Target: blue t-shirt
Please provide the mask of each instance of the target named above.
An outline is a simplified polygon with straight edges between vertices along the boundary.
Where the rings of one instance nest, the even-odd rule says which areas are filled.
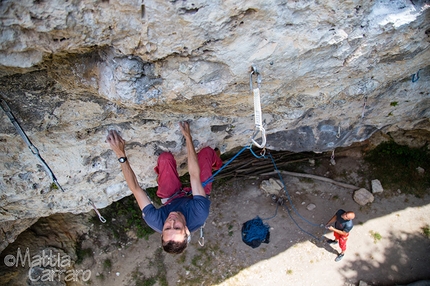
[[[345,231],[345,232],[349,233],[352,228],[353,228],[353,224],[352,220],[345,220],[340,216],[346,212],[342,209],[339,209],[336,214],[336,219],[337,217],[335,224],[335,228],[339,230]]]
[[[203,196],[192,196],[190,197],[184,197],[175,199],[170,203],[159,208],[155,208],[153,204],[150,204],[144,207],[142,211],[143,217],[148,225],[157,232],[161,233],[163,228],[164,223],[170,213],[171,212],[176,211],[180,212],[184,215],[188,229],[191,233],[204,224],[209,214],[210,204],[211,204],[210,200]]]

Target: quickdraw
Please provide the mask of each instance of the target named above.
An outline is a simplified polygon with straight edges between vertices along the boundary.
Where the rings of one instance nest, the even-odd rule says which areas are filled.
[[[255,130],[251,140],[253,144],[262,149],[265,147],[266,143],[265,129],[264,129],[262,121],[262,116],[260,98],[261,76],[259,72],[255,66],[251,66],[250,81],[250,87],[252,94],[253,92],[254,100],[254,108],[255,126]],[[253,86],[252,81],[253,83],[252,76],[254,73],[257,77],[257,88],[253,89]],[[254,139],[261,131],[261,136],[262,140],[261,144],[257,143]]]
[[[248,149],[255,157],[260,158],[264,158],[266,154],[266,139],[265,130],[263,126],[260,100],[260,96],[261,76],[256,67],[252,65],[252,70],[250,74],[250,88],[253,94],[254,98],[255,130],[251,138],[251,144],[242,148],[242,149],[219,169],[201,184],[204,188],[208,184],[214,181],[215,176],[218,174],[228,165],[243,152]],[[205,241],[204,234],[204,230],[205,224],[200,227],[200,237],[198,241],[200,246],[204,246]],[[176,193],[170,197],[162,200],[163,205],[168,203],[175,198],[177,198],[183,191],[181,190]],[[252,149],[253,144],[262,149],[259,157]],[[253,90],[252,77],[254,73],[257,77],[257,88]],[[255,141],[255,137],[261,132],[261,138],[262,142],[260,144]]]
[[[364,100],[362,112],[361,118],[364,118],[365,109],[367,104],[367,96],[364,96]]]
[[[57,179],[52,171],[48,165],[40,155],[39,150],[33,145],[24,131],[16,119],[8,105],[2,98],[1,101],[1,106],[3,110],[9,118],[11,122],[14,126],[18,134],[20,135],[31,151],[37,158],[44,168],[46,172],[50,177],[51,179],[60,190],[64,192],[63,188],[61,186],[58,182]]]
[[[419,69],[416,74],[412,74],[411,79],[412,83],[414,83],[418,81],[420,77],[419,76],[420,69]]]
[[[206,223],[204,223],[200,228],[200,237],[198,241],[199,245],[203,247],[205,242],[204,233],[204,228]]]
[[[332,154],[330,160],[330,161],[332,165],[336,165],[335,158],[335,153],[333,149]]]
[[[100,221],[103,223],[107,222],[106,221],[106,220],[100,213],[94,203],[93,203],[91,199],[88,199],[88,204],[90,204],[93,208],[98,216]]]
[[[1,99],[1,106],[3,110],[6,114],[15,128],[18,134],[20,135],[31,151],[38,159],[51,179],[60,190],[64,193],[64,190],[58,182],[58,181],[54,174],[48,165],[40,155],[39,151],[32,143],[18,122],[12,112],[5,100]],[[101,222],[104,223],[106,222],[105,218],[101,215],[94,203],[89,199],[88,202],[93,208],[97,214]]]

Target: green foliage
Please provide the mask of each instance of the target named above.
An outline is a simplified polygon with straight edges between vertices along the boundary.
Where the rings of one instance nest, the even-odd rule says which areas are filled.
[[[132,272],[132,278],[135,282],[135,285],[138,286],[150,286],[155,285],[157,281],[156,278],[152,277],[147,278],[141,273],[137,270],[136,270]]]
[[[108,258],[104,260],[103,265],[103,269],[107,271],[110,271],[112,266],[112,261]]]
[[[231,238],[233,235],[233,225],[229,224],[228,227],[228,234]]]
[[[199,266],[198,264],[201,259],[202,261],[202,255],[200,254],[201,255],[197,255],[192,258],[191,263],[192,265],[197,267]]]
[[[428,238],[430,238],[430,226],[428,225],[424,226],[426,227],[422,227],[423,234]]]
[[[394,107],[398,105],[398,102],[396,101],[394,101],[390,103],[390,106]]]
[[[190,176],[188,172],[186,173],[182,176],[179,178],[181,183],[182,183],[183,186],[189,186],[190,184]]]
[[[76,264],[81,264],[85,258],[94,256],[93,255],[93,252],[91,248],[82,248],[82,240],[80,239],[76,242],[75,251],[77,257]]]
[[[96,216],[93,222],[101,225],[111,232],[112,236],[120,242],[126,243],[129,238],[126,233],[131,230],[135,231],[137,237],[147,239],[154,232],[143,220],[141,211],[134,197],[133,196],[129,196],[111,204],[110,206],[104,209],[100,210],[101,214],[105,217],[107,223],[101,224]]]
[[[400,189],[404,193],[414,194],[418,197],[423,197],[430,187],[430,155],[427,148],[412,148],[403,145],[399,145],[392,141],[388,141],[380,144],[374,149],[366,155],[365,159],[370,165],[370,170],[374,177],[380,180],[384,188],[394,190]],[[421,174],[416,169],[420,167],[427,171]]]
[[[376,242],[379,241],[383,238],[382,237],[378,232],[375,232],[371,230],[370,233],[374,240],[374,243],[378,243]]]
[[[156,191],[157,193],[157,187],[152,187],[154,188],[146,188],[146,192],[147,194],[153,202],[159,205],[161,205],[161,200],[158,196],[157,198]]]
[[[396,157],[401,159],[401,164],[406,165],[412,160],[419,164],[424,162],[424,158],[428,155],[420,149],[414,149],[409,147],[405,145],[399,145],[393,141],[389,141],[382,143],[373,150],[373,155],[388,157]]]
[[[146,267],[152,268],[146,270],[151,270],[152,275],[146,276],[142,273],[141,273],[137,267],[132,273],[132,279],[135,282],[131,285],[142,286],[150,286],[155,285],[164,286],[168,286],[166,265],[164,263],[164,257],[165,257],[163,249],[160,247],[155,250],[153,260],[149,260]]]

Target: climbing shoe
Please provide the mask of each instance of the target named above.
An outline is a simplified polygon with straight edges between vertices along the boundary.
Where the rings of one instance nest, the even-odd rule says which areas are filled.
[[[338,242],[335,240],[329,239],[328,238],[327,243],[331,244],[335,244]]]
[[[344,254],[342,253],[338,255],[335,260],[337,262],[341,260],[344,256]]]

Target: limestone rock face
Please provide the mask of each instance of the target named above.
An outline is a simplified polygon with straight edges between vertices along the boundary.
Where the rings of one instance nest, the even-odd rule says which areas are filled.
[[[180,173],[185,172],[186,155],[177,122],[190,119],[196,147],[217,146],[224,152],[249,143],[254,131],[254,106],[250,89],[250,71],[254,64],[262,78],[260,89],[262,116],[267,135],[267,148],[279,150],[323,152],[365,140],[377,131],[385,133],[410,131],[427,136],[430,130],[430,94],[429,1],[384,0],[380,1],[263,1],[259,0],[235,1],[88,0],[58,1],[5,0],[0,2],[0,93],[31,140],[55,174],[65,192],[56,189],[44,169],[20,137],[4,112],[0,112],[0,152],[1,221],[30,220],[59,212],[90,212],[89,198],[100,208],[129,194],[115,156],[105,141],[108,129],[117,129],[127,142],[127,154],[142,187],[156,186],[154,167],[159,150],[169,150],[176,155]],[[1,233],[14,229],[7,224]],[[252,76],[253,88],[259,87]]]

